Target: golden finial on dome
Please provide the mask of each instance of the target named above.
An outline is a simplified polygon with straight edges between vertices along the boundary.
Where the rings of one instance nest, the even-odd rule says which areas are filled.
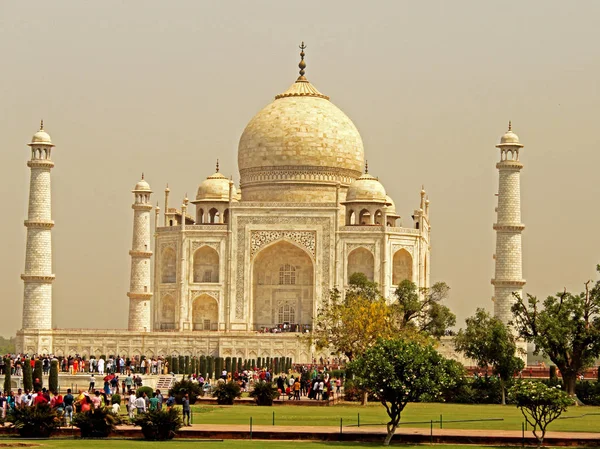
[[[368,174],[368,160],[365,160],[365,174]]]
[[[299,73],[300,75],[297,81],[306,81],[305,74],[306,63],[304,60],[305,55],[304,51],[307,47],[305,45],[303,41],[299,47],[301,50],[300,54],[301,58],[301,60],[298,66],[300,69]]]
[[[40,124],[40,131],[43,131],[43,125],[44,127],[43,119],[41,119]]]
[[[219,159],[217,159],[216,162],[216,171],[218,174],[219,170]]]
[[[141,177],[142,180],[144,180],[144,172],[142,172]]]
[[[509,120],[508,127],[508,131],[512,131],[512,122],[513,121]]]

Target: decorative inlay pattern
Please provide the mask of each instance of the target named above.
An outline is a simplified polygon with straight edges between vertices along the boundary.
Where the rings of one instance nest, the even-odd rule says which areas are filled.
[[[347,243],[346,247],[347,251],[346,253],[347,255],[353,250],[360,247],[364,248],[368,250],[373,254],[375,254],[375,244],[355,243]]]
[[[250,254],[251,259],[265,246],[273,242],[281,239],[291,241],[306,249],[313,259],[315,258],[316,232],[312,231],[272,231],[268,230],[264,231],[251,231]]]
[[[410,255],[414,257],[414,246],[412,245],[397,244],[393,244],[392,247],[392,256],[398,251],[401,249],[405,249]]]
[[[189,294],[190,300],[192,300],[197,297],[205,294],[213,298],[218,302],[219,302],[220,298],[220,293],[219,291],[203,290],[190,290]]]
[[[214,249],[218,252],[219,252],[220,248],[220,242],[209,242],[197,241],[193,241],[191,247],[192,254],[199,248],[204,247],[202,246],[207,246]]]

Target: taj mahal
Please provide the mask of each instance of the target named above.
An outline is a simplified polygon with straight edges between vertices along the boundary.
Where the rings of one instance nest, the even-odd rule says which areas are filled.
[[[128,329],[54,329],[52,322],[52,244],[51,175],[54,144],[42,125],[29,144],[31,154],[27,164],[31,172],[28,216],[25,222],[27,231],[22,328],[17,334],[17,350],[31,354],[82,355],[118,354],[123,356],[208,355],[249,359],[260,357],[290,357],[297,362],[307,362],[320,355],[298,336],[310,331],[320,305],[334,286],[343,291],[351,274],[361,272],[379,285],[384,296],[390,298],[400,281],[410,279],[420,288],[430,287],[431,249],[430,201],[425,190],[415,187],[413,215],[400,218],[394,202],[366,162],[362,139],[353,122],[307,79],[304,49],[301,45],[300,76],[251,119],[241,135],[238,148],[239,188],[219,171],[218,161],[214,172],[195,187],[195,198],[173,199],[167,186],[158,203],[144,175],[132,190],[133,231],[130,274]],[[500,151],[497,215],[494,290],[494,312],[505,321],[509,321],[512,292],[521,292],[524,284],[521,271],[520,169],[519,153],[523,146],[510,127],[497,146]]]

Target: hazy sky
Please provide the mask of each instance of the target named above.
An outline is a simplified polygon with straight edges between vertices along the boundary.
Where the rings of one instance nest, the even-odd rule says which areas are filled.
[[[459,324],[479,306],[491,309],[496,191],[498,150],[494,147],[510,119],[524,146],[522,182],[524,269],[526,291],[543,297],[565,288],[581,291],[583,281],[596,278],[595,267],[600,260],[600,190],[597,173],[600,165],[600,50],[599,1],[347,1],[100,1],[13,2],[0,0],[0,122],[2,213],[0,224],[0,285],[2,289],[1,335],[12,336],[21,325],[25,232],[29,175],[27,144],[42,118],[56,145],[53,170],[54,324],[59,327],[125,328],[127,321],[132,212],[130,191],[144,171],[162,207],[163,189],[168,181],[173,205],[187,193],[192,199],[199,183],[214,171],[215,157],[220,157],[222,172],[238,181],[237,146],[242,131],[253,115],[296,80],[299,41],[307,42],[307,78],[353,120],[362,135],[371,173],[380,178],[408,226],[424,183],[431,198],[433,280],[445,280],[452,288],[449,306],[458,314]]]

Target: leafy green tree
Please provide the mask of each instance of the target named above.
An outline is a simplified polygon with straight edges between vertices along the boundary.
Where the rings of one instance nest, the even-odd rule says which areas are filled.
[[[33,387],[32,368],[30,359],[25,359],[23,366],[23,386],[25,390],[32,391]]]
[[[456,350],[463,353],[466,357],[476,360],[479,367],[484,368],[491,366],[494,374],[499,376],[502,393],[502,405],[506,405],[506,386],[511,380],[515,372],[521,371],[525,364],[517,355],[517,348],[515,339],[510,330],[500,319],[493,317],[482,308],[478,308],[475,315],[466,319],[466,330],[461,329],[454,340]]]
[[[428,335],[439,338],[445,335],[448,329],[456,324],[456,317],[447,306],[441,304],[448,296],[450,288],[445,282],[439,282],[428,288],[418,289],[415,283],[409,280],[404,280],[398,285],[394,295],[396,300],[392,305],[397,324],[401,329],[413,328]]]
[[[315,321],[313,332],[306,337],[309,343],[314,343],[318,350],[329,349],[335,353],[344,355],[350,360],[361,354],[380,338],[391,338],[395,333],[390,314],[391,310],[386,302],[375,289],[377,284],[368,281],[362,273],[354,273],[350,278],[347,294],[343,297],[338,289],[331,289],[329,298],[320,309]]]
[[[586,368],[592,366],[600,354],[600,280],[591,286],[591,281],[587,281],[584,292],[577,294],[572,294],[566,291],[549,297],[542,303],[534,296],[528,294],[526,302],[520,295],[515,295],[516,301],[512,308],[514,317],[513,324],[521,337],[535,344],[535,356],[541,352],[551,360],[558,368],[562,377],[566,392],[571,396],[575,397],[577,376]],[[600,273],[600,264],[596,268]]]
[[[181,416],[181,412],[176,408],[166,408],[162,410],[151,410],[146,413],[140,414],[135,417],[133,421],[133,426],[140,426],[145,440],[160,441],[173,439],[179,429],[184,425]]]
[[[516,404],[531,427],[538,444],[538,449],[542,445],[548,425],[559,417],[565,411],[569,405],[573,405],[573,400],[564,391],[560,390],[558,386],[554,387],[550,387],[541,382],[535,381],[518,381],[510,390],[509,395],[515,400]]]
[[[359,387],[373,394],[384,406],[390,419],[386,426],[388,432],[383,445],[388,446],[401,419],[401,414],[407,404],[419,400],[422,396],[426,395],[430,398],[440,397],[445,389],[454,384],[455,380],[452,376],[455,370],[451,363],[437,352],[431,345],[422,345],[416,342],[402,339],[393,339],[385,340],[381,339],[350,364],[349,369],[355,376],[355,380]]]

